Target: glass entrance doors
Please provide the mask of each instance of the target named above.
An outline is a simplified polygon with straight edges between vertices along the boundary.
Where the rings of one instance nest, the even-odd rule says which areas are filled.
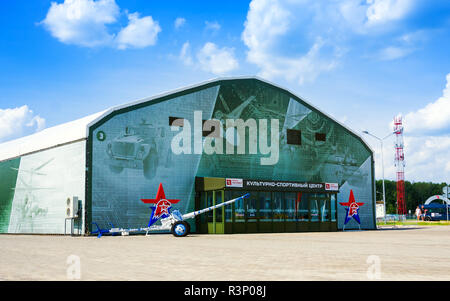
[[[230,205],[216,209],[199,216],[199,225],[200,233],[218,234],[223,233],[257,233],[280,232],[325,231],[337,231],[336,214],[337,201],[336,194],[326,194],[295,192],[250,191],[250,197],[236,202]],[[244,195],[248,191],[228,190],[216,190],[201,193],[199,208],[197,210],[218,204]]]
[[[206,233],[211,234],[223,234],[224,232],[225,222],[224,218],[225,214],[225,206],[217,209],[212,210],[202,215],[201,216],[201,221],[208,226],[206,228]],[[223,202],[224,198],[224,190],[217,190],[215,191],[210,191],[202,192],[201,203],[199,209],[210,207]]]
[[[309,228],[314,231],[328,231],[332,230],[332,220],[335,224],[336,219],[335,215],[336,211],[332,211],[330,207],[336,208],[336,198],[329,194],[310,194],[309,197],[310,215],[310,219],[311,223]]]

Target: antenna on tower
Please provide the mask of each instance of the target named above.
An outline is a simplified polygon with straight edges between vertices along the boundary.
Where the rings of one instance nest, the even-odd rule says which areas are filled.
[[[395,165],[397,169],[396,173],[397,175],[397,215],[406,215],[406,208],[405,187],[404,166],[405,168],[404,153],[403,131],[402,116],[400,115],[394,118],[394,132],[396,136],[395,149]]]

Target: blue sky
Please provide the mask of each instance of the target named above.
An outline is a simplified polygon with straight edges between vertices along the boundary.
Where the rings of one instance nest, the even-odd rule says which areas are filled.
[[[365,129],[382,138],[390,132],[394,116],[401,114],[405,117],[405,136],[406,180],[450,182],[450,2],[417,0],[350,0],[334,1],[286,0],[221,1],[61,0],[55,1],[36,0],[32,1],[2,1],[0,43],[0,143],[46,128],[80,118],[107,108],[221,76],[258,75],[290,90],[359,133]],[[395,179],[393,138],[386,140],[384,153],[386,178]],[[366,140],[376,152],[376,176],[381,177],[379,142],[367,136]]]

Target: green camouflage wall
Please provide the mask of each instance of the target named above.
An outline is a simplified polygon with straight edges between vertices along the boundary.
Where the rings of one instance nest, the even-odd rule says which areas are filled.
[[[371,229],[375,228],[372,172],[372,152],[359,139],[343,127],[286,91],[255,79],[237,80],[223,80],[123,109],[107,117],[91,127],[91,141],[89,161],[92,165],[89,196],[92,204],[92,221],[98,222],[102,227],[107,227],[110,222],[119,227],[139,227],[148,224],[150,209],[139,200],[143,198],[154,198],[159,182],[163,183],[167,198],[178,198],[182,201],[175,206],[183,212],[194,210],[194,177],[232,177],[236,178],[340,183],[338,202],[347,202],[352,189],[357,201],[366,203],[360,209],[362,228]],[[220,137],[225,141],[223,148],[225,153],[226,144],[232,144],[236,150],[236,141],[227,141],[226,119],[269,119],[268,138],[271,132],[270,119],[279,120],[280,144],[278,161],[273,165],[261,165],[261,159],[269,157],[259,151],[255,154],[249,154],[247,146],[260,140],[259,131],[254,142],[246,135],[247,154],[183,154],[175,155],[171,149],[171,143],[182,127],[172,131],[169,125],[169,117],[180,117],[194,126],[194,111],[201,111],[203,120],[215,119],[223,121]],[[127,160],[127,167],[119,166],[125,160],[109,155],[109,151],[119,145],[128,145],[129,150],[150,148],[151,157]],[[302,145],[286,145],[286,129],[296,129],[302,131]],[[342,228],[345,212],[344,207],[338,205],[338,227]],[[316,141],[315,133],[325,133],[326,141]],[[356,223],[352,220],[345,228],[357,227]],[[208,139],[214,144],[214,138],[202,138],[202,144]],[[126,135],[127,128],[136,134]],[[145,159],[149,167],[145,168]]]
[[[7,233],[8,231],[9,224],[11,212],[12,204],[14,196],[14,189],[16,185],[18,170],[20,162],[19,158],[7,161],[0,162],[0,224],[0,233]]]
[[[254,155],[231,155],[227,154],[219,155],[203,155],[199,165],[197,176],[208,177],[230,177],[250,179],[319,182],[325,182],[338,183],[340,188],[338,196],[338,202],[348,202],[350,190],[353,190],[356,200],[366,204],[360,207],[361,227],[368,229],[375,228],[373,209],[372,152],[354,135],[342,126],[309,106],[296,97],[280,89],[256,80],[245,80],[222,83],[214,107],[213,118],[221,120],[224,125],[227,118],[254,119],[278,119],[280,131],[280,153],[278,162],[274,165],[260,165],[261,159],[269,156],[258,153]],[[302,142],[301,146],[287,144],[286,129],[300,130]],[[345,207],[338,205],[338,228],[342,228],[345,214]],[[315,133],[324,133],[327,141],[316,141]],[[351,220],[345,229],[359,227],[355,221]],[[253,143],[246,135],[246,145]]]

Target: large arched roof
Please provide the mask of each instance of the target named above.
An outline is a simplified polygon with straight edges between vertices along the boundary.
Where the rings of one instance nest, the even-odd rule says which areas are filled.
[[[187,94],[213,86],[219,85],[226,82],[252,80],[258,81],[273,88],[281,90],[311,109],[322,114],[337,124],[341,126],[361,141],[366,148],[373,154],[372,149],[360,135],[313,105],[289,90],[281,87],[273,83],[261,78],[253,76],[246,76],[244,77],[233,77],[217,78],[194,85],[174,90],[151,97],[113,107],[106,110],[77,120],[53,127],[45,129],[35,134],[0,144],[0,161],[3,161],[46,149],[88,138],[91,131],[116,115],[154,103],[161,102],[179,96]]]
[[[267,80],[254,76],[244,76],[242,77],[229,77],[217,78],[194,85],[182,88],[158,95],[122,105],[113,107],[106,111],[88,124],[86,136],[89,137],[89,132],[107,121],[116,115],[155,103],[161,102],[176,97],[187,94],[213,86],[216,86],[226,82],[235,81],[254,80],[267,85],[272,88],[280,90],[286,93],[291,97],[299,101],[311,109],[322,114],[327,118],[338,124],[353,135],[362,142],[364,146],[368,149],[370,153],[374,152],[368,143],[359,134],[318,108],[289,90],[279,86]]]

